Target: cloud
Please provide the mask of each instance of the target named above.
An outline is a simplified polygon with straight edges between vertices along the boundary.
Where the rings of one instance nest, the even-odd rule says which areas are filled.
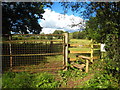
[[[51,32],[51,34],[56,30],[61,30],[66,31],[63,29],[51,28],[43,28],[41,33],[50,34]]]
[[[58,30],[71,31],[75,31],[81,28],[82,28],[86,27],[84,26],[85,24],[84,20],[82,18],[74,16],[75,15],[69,15],[71,16],[61,14],[54,11],[48,10],[50,9],[45,9],[45,13],[43,15],[44,20],[43,18],[40,22],[40,24],[43,28],[42,32],[47,33],[51,33],[55,31],[57,29]],[[72,27],[73,24],[79,24],[76,26]],[[79,23],[82,23],[80,24]]]

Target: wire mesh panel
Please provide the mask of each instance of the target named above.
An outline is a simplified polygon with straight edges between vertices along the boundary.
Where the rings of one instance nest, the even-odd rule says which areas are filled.
[[[63,67],[63,57],[64,53],[63,49],[64,43],[64,35],[54,34],[42,34],[44,35],[38,34],[15,34],[17,35],[12,35],[9,41],[3,41],[2,44],[2,65],[3,71],[5,70],[9,70],[7,69],[12,68],[12,70],[25,70],[27,71],[37,69],[39,70],[46,69],[61,67]]]

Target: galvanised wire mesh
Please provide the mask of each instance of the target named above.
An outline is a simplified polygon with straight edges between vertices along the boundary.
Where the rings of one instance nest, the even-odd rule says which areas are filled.
[[[8,70],[10,68],[15,71],[20,70],[27,71],[36,69],[39,70],[46,70],[52,68],[63,67],[63,57],[64,53],[63,49],[64,43],[64,35],[48,34],[16,34],[17,35],[13,35],[9,36],[11,40],[7,41],[2,41],[2,67],[3,71],[6,70]]]

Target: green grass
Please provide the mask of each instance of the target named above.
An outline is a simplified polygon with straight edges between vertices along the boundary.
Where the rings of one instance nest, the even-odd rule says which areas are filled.
[[[76,44],[85,45],[86,44],[88,45],[92,42],[90,40],[82,39],[70,39],[69,43],[72,44]]]
[[[74,51],[90,51],[92,49],[88,48],[69,48],[69,50]]]
[[[80,39],[71,39],[70,42],[70,44],[74,44],[85,45],[85,44],[89,45],[91,41],[90,40]],[[80,47],[75,47],[69,48],[69,50],[74,51],[90,51],[90,46],[89,48],[83,47],[82,47],[78,46]]]
[[[63,61],[63,55],[55,55],[53,56],[46,56],[47,61],[51,62],[56,61]]]

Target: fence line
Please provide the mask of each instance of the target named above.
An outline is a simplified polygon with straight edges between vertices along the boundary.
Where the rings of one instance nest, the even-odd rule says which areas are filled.
[[[88,72],[88,70],[89,62],[93,62],[93,60],[98,58],[99,57],[94,57],[94,50],[98,50],[100,49],[95,49],[94,46],[98,46],[101,44],[94,44],[92,40],[91,39],[91,44],[87,45],[73,44],[69,44],[68,40],[69,41],[68,33],[63,33],[65,34],[15,34],[16,35],[22,35],[27,36],[27,35],[32,36],[62,36],[62,41],[61,39],[59,40],[12,40],[12,37],[14,34],[12,35],[9,36],[9,41],[4,41],[1,43],[8,43],[9,45],[9,49],[8,47],[9,53],[8,51],[9,55],[7,54],[0,55],[1,56],[5,57],[9,57],[10,61],[9,64],[12,71],[18,71],[16,70],[12,70],[13,66],[13,62],[16,61],[12,59],[15,57],[21,57],[25,56],[23,57],[34,56],[41,56],[40,58],[38,57],[39,59],[43,56],[56,55],[63,55],[63,67],[66,67],[63,69],[67,70],[68,69],[68,65],[69,61],[76,61],[76,58],[70,58],[67,56],[71,53],[73,54],[78,53],[82,54],[84,53],[88,54],[86,53],[90,54],[90,57],[82,56],[77,56],[77,58],[80,58],[85,59],[86,63],[85,62],[86,68],[86,72]],[[25,51],[26,49],[23,48],[25,47],[23,43],[23,45],[24,47],[21,47],[24,49],[20,49],[17,51],[20,51],[19,54],[14,53],[11,51],[16,50],[17,53],[16,47],[18,46],[15,46],[15,50],[13,46],[12,47],[13,42],[15,45],[20,44],[22,44],[19,42],[25,43],[24,42],[30,47],[27,49],[32,49],[30,48],[34,49],[35,47],[33,46],[29,46],[29,44],[25,42],[29,42],[36,45],[36,47],[36,51],[34,52],[36,53],[30,52],[25,52],[24,55],[22,51]],[[90,50],[88,51],[74,51],[67,49],[70,47],[78,47],[82,48],[83,47],[90,48]],[[40,49],[40,48],[39,44],[38,46],[35,44],[39,43],[38,44],[42,42],[46,42],[45,46],[46,45],[49,45],[45,47],[45,49],[46,49],[44,53],[42,53],[42,49],[41,51],[39,50],[37,50],[38,49]],[[49,51],[50,48],[50,51],[55,48],[54,45],[62,45],[60,46],[63,48],[61,52],[55,52],[57,51],[50,52]],[[62,42],[59,44],[57,44],[53,42]],[[17,70],[20,71],[30,71],[28,70]],[[48,46],[49,47],[48,52],[47,50]],[[44,70],[42,69],[37,69],[40,70]],[[54,69],[56,68],[52,68],[50,69]],[[44,49],[44,48],[40,47],[43,49]],[[49,44],[47,43],[50,42]],[[34,51],[34,50],[30,50],[33,51]],[[30,37],[26,37],[28,38]],[[18,47],[20,47],[19,45]],[[59,46],[55,46],[57,47]],[[59,50],[58,48],[57,50]],[[24,61],[23,59],[22,61]],[[56,69],[58,69],[57,67]]]
[[[64,53],[66,52],[62,51],[60,53],[58,48],[56,51],[52,51],[52,49],[56,48],[51,46],[56,45],[56,47],[62,46],[62,48],[64,47],[64,43],[65,39],[64,41],[65,37],[65,34],[42,34],[44,35],[40,34],[35,35],[37,34],[16,34],[14,35],[15,34],[9,36],[9,41],[2,41],[3,45],[4,44],[8,44],[10,46],[8,47],[7,45],[4,47],[3,48],[3,49],[5,53],[2,54],[4,55],[0,55],[1,56],[3,56],[4,57],[3,61],[5,61],[5,57],[8,59],[8,56],[10,61],[9,62],[10,70],[13,71],[18,71],[16,70],[13,70],[13,65],[15,62],[15,60],[12,60],[17,57],[18,58],[22,56],[23,58],[23,56],[27,58],[29,56],[35,56],[33,57],[37,56],[44,56],[59,55],[63,55],[64,58]],[[28,35],[31,36],[37,35],[35,36],[52,36],[50,35],[55,36],[61,36],[62,38],[62,40],[12,40],[12,36],[15,35],[13,36],[17,35],[21,35],[26,36]],[[27,43],[25,42],[29,42],[36,45],[38,43],[42,42],[46,42],[45,46],[46,45],[47,45],[46,47],[46,48],[42,48],[43,50],[46,49],[45,52],[40,51],[41,53],[27,52],[26,51],[25,53],[21,51],[25,51],[27,50],[26,47],[29,47],[28,49],[32,49],[31,48],[34,49],[34,46],[30,48],[29,45],[27,46],[21,47],[24,49],[20,49],[22,44]],[[17,52],[18,51],[19,54],[13,53],[13,50]],[[64,66],[65,62],[65,60],[63,60],[63,62],[64,64],[62,65],[64,68],[65,64]],[[41,47],[39,46],[38,45],[36,49],[38,48],[38,49]],[[22,60],[22,58],[20,59],[24,62],[26,60]],[[15,44],[14,47],[13,47],[12,43],[13,45],[13,43]],[[16,45],[19,44],[18,48],[17,47]],[[54,42],[59,42],[57,43],[52,43]],[[4,48],[8,49],[6,50],[4,50]],[[21,71],[26,71],[27,70],[23,70]],[[52,68],[50,69],[54,69],[56,68]],[[19,50],[17,50],[16,49],[18,49],[19,47]],[[39,52],[39,50],[36,50],[37,51]],[[51,51],[48,53],[46,52]],[[38,58],[40,59],[42,57]],[[49,48],[47,48],[48,47],[49,45]],[[38,69],[41,70],[43,69]],[[20,71],[22,70],[18,70],[19,71]],[[26,37],[28,38],[30,37]],[[16,47],[15,48],[15,49],[13,48]],[[57,67],[56,69],[58,69]],[[28,69],[27,71],[29,71]],[[51,43],[48,43],[49,42]],[[19,52],[20,51],[20,54]],[[31,54],[28,54],[29,53]]]
[[[76,56],[80,58],[86,60],[86,64],[85,65],[86,66],[86,69],[85,69],[86,72],[88,72],[88,68],[89,68],[89,62],[92,62],[92,64],[94,59],[98,59],[98,57],[94,57],[93,53],[94,54],[94,50],[100,50],[100,48],[99,49],[95,49],[94,46],[100,46],[100,44],[94,44],[92,39],[91,39],[91,44],[88,45],[82,45],[80,44],[80,45],[79,44],[69,44],[69,43],[67,45],[69,44],[69,47],[88,47],[89,48],[90,47],[90,51],[72,51],[72,50],[68,50],[68,48],[66,50],[68,50],[68,51],[66,52],[66,54],[73,53],[73,54],[80,53],[80,54],[86,53],[87,54],[87,53],[90,54],[90,57],[87,57],[87,56],[81,56],[81,55],[80,56]],[[72,62],[72,61],[76,61],[77,59],[76,58],[68,58],[68,61],[71,61]],[[80,67],[80,65],[74,65],[74,66],[77,66],[78,69]],[[66,64],[66,66],[69,66]],[[81,67],[82,67],[82,64]],[[67,60],[66,60],[67,61]],[[78,66],[79,66],[79,67]]]

